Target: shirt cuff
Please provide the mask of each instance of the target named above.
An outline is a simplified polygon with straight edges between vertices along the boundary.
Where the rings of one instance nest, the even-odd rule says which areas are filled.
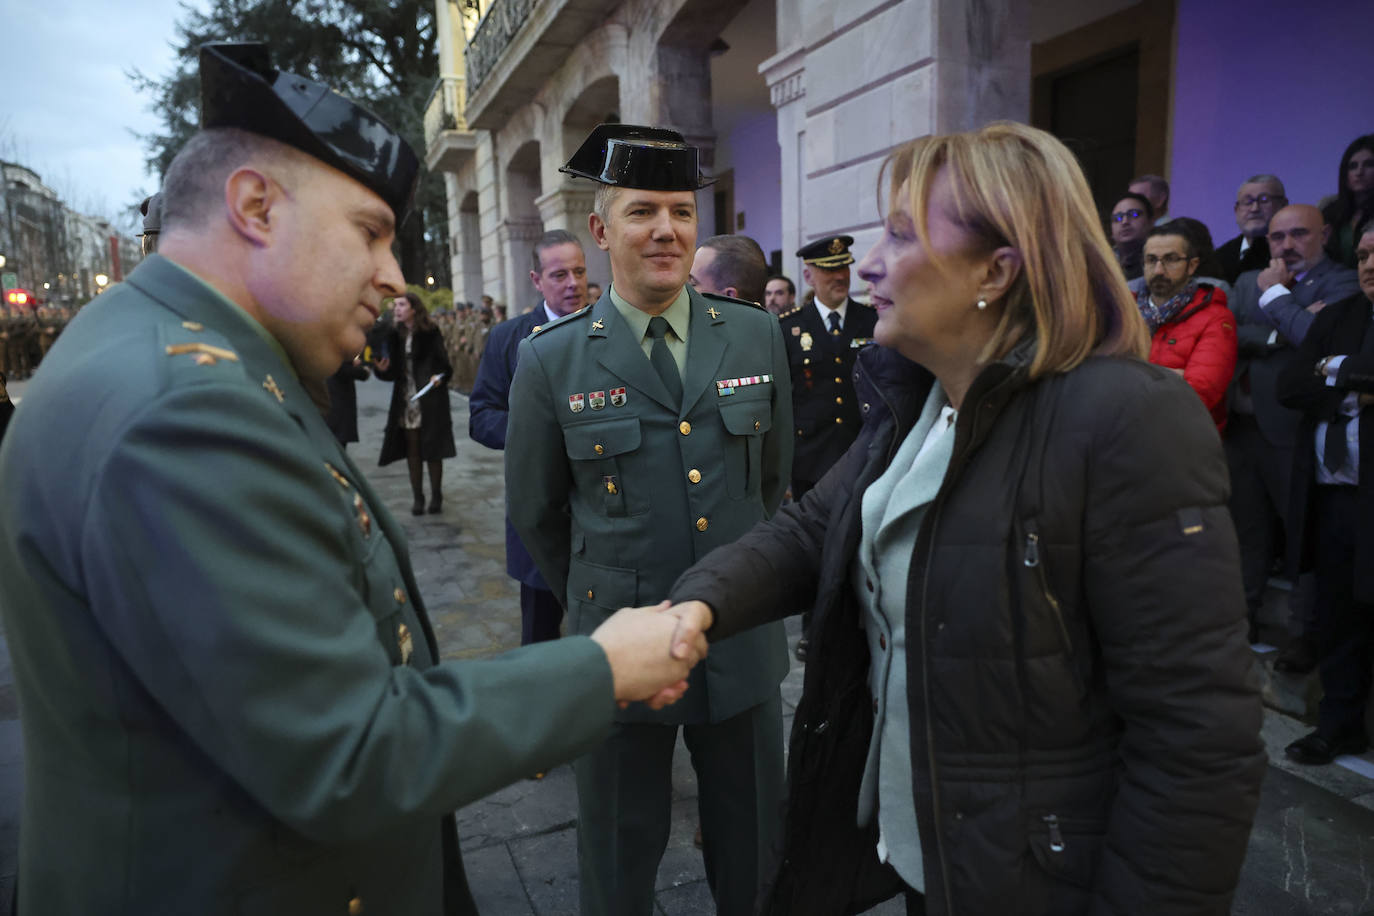
[[[1341,364],[1347,356],[1339,355],[1331,358],[1324,367],[1325,383],[1328,387],[1336,387],[1336,378]],[[1327,375],[1326,372],[1335,370],[1333,374]]]
[[[1267,307],[1270,302],[1282,295],[1288,295],[1292,292],[1282,284],[1274,284],[1259,297],[1259,304],[1261,308]]]

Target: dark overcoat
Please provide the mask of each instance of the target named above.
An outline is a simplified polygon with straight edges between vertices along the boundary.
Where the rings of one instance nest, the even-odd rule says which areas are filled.
[[[436,461],[456,456],[447,382],[452,376],[452,368],[447,355],[442,334],[437,328],[416,332],[411,355],[412,369],[416,392],[420,391],[434,374],[442,375],[442,380],[420,399],[421,414],[420,443],[421,458],[425,461]],[[400,374],[404,365],[404,341],[399,331],[393,329],[386,342],[390,361],[387,370],[376,369],[377,378],[394,382],[379,462],[383,466],[406,457],[406,447],[403,423],[406,404],[406,387]]]

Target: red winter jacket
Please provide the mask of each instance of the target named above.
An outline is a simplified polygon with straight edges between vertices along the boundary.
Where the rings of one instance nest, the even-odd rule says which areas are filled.
[[[1226,395],[1237,363],[1237,336],[1235,319],[1228,306],[1225,292],[1208,284],[1199,284],[1192,300],[1173,321],[1159,327],[1152,337],[1149,361],[1162,367],[1182,370],[1184,379],[1202,400],[1216,424],[1219,433],[1224,432],[1227,415]]]

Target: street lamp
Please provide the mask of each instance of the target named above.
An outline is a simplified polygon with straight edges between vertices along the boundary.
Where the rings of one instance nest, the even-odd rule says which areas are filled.
[[[432,287],[435,283],[435,279],[432,275],[427,277],[427,285]]]
[[[109,281],[109,277],[105,274],[102,273],[95,276],[95,282],[98,288],[98,292],[103,292]]]

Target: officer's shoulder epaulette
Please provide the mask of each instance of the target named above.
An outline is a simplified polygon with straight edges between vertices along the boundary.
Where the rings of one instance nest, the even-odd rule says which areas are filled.
[[[546,324],[536,325],[531,331],[527,338],[531,338],[545,334],[552,329],[567,325],[578,319],[590,314],[592,308],[588,305]]]
[[[725,302],[748,306],[766,311],[765,307],[760,303],[733,297],[713,292],[700,292],[703,297],[717,301]]]
[[[175,376],[195,378],[212,367],[240,364],[240,358],[222,335],[197,322],[188,320],[162,326],[159,336],[159,348],[163,357],[171,362],[171,367]]]
[[[778,315],[779,320],[787,319],[797,314],[802,310],[802,306],[798,305],[794,305],[792,308]]]

